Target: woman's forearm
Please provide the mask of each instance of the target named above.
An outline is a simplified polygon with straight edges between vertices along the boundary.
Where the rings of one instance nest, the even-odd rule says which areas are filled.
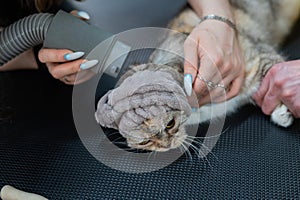
[[[38,69],[38,65],[37,65],[33,51],[33,49],[29,49],[8,62],[2,66],[0,66],[0,71],[21,70],[24,69]]]

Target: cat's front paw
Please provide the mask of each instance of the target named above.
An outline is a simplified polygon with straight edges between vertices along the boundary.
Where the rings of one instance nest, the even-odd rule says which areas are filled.
[[[293,122],[294,119],[292,113],[288,111],[288,109],[284,104],[280,104],[282,105],[277,106],[274,111],[273,111],[271,115],[271,119],[274,123],[280,125],[278,126],[286,127],[290,126]]]

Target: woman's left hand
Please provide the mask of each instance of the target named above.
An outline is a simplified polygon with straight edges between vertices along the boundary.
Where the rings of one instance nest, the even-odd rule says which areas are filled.
[[[66,84],[70,85],[79,84],[88,80],[94,75],[91,71],[87,70],[95,66],[98,62],[98,60],[87,60],[81,59],[85,52],[74,52],[70,50],[66,49],[51,49],[43,48],[39,50],[38,57],[39,61],[45,64],[48,69],[49,73],[55,78],[61,81]],[[69,13],[84,21],[91,19],[87,12],[82,11],[74,10]]]
[[[230,27],[227,23],[217,20],[206,20],[196,26],[186,40],[184,44],[184,49],[185,63],[184,61],[185,87],[187,93],[192,93],[191,88],[195,92],[198,102],[193,102],[191,103],[193,107],[198,107],[210,102],[221,102],[231,98],[237,95],[242,85],[244,78],[244,63],[235,28]],[[229,5],[225,4],[217,11],[216,5],[221,6],[217,1],[210,1],[211,5],[206,5],[206,9],[205,5],[201,5],[206,12],[202,11],[202,15],[205,15],[217,12],[223,12],[220,16],[224,17],[234,22],[231,13]]]

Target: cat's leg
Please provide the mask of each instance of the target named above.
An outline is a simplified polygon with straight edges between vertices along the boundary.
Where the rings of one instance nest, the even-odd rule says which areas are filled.
[[[244,54],[245,64],[245,79],[243,87],[241,93],[243,93],[250,98],[258,90],[259,86],[269,69],[277,63],[284,62],[284,57],[278,53],[276,49],[272,46],[258,39],[254,39],[252,35],[242,34],[246,32],[244,30],[240,35],[240,43]],[[293,116],[288,110],[286,106],[281,104],[276,107],[271,115],[271,121],[278,125],[283,127],[287,127],[291,125],[293,121]],[[253,88],[250,90],[248,89]]]
[[[252,103],[250,100],[250,92],[248,92],[239,95],[225,102],[219,103],[214,103],[205,105],[200,108],[195,110],[188,119],[186,123],[188,125],[194,125],[216,119],[224,119],[224,121],[227,116],[233,115],[232,114],[237,112],[241,107],[247,104]]]
[[[283,104],[279,104],[272,113],[271,116],[271,121],[278,125],[283,127],[287,127],[291,125],[292,124],[294,119],[292,113],[288,111],[288,108]]]

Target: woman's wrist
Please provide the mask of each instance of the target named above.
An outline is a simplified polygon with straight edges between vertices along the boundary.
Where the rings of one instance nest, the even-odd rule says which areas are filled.
[[[201,18],[199,24],[207,20],[215,20],[226,24],[235,31],[237,31],[236,25],[230,20],[224,17],[218,15],[210,14],[208,15],[207,15]]]
[[[188,0],[189,3],[194,10],[200,18],[202,18],[208,15],[214,14],[215,15],[226,18],[234,23],[233,13],[232,12],[230,4],[228,0]]]

